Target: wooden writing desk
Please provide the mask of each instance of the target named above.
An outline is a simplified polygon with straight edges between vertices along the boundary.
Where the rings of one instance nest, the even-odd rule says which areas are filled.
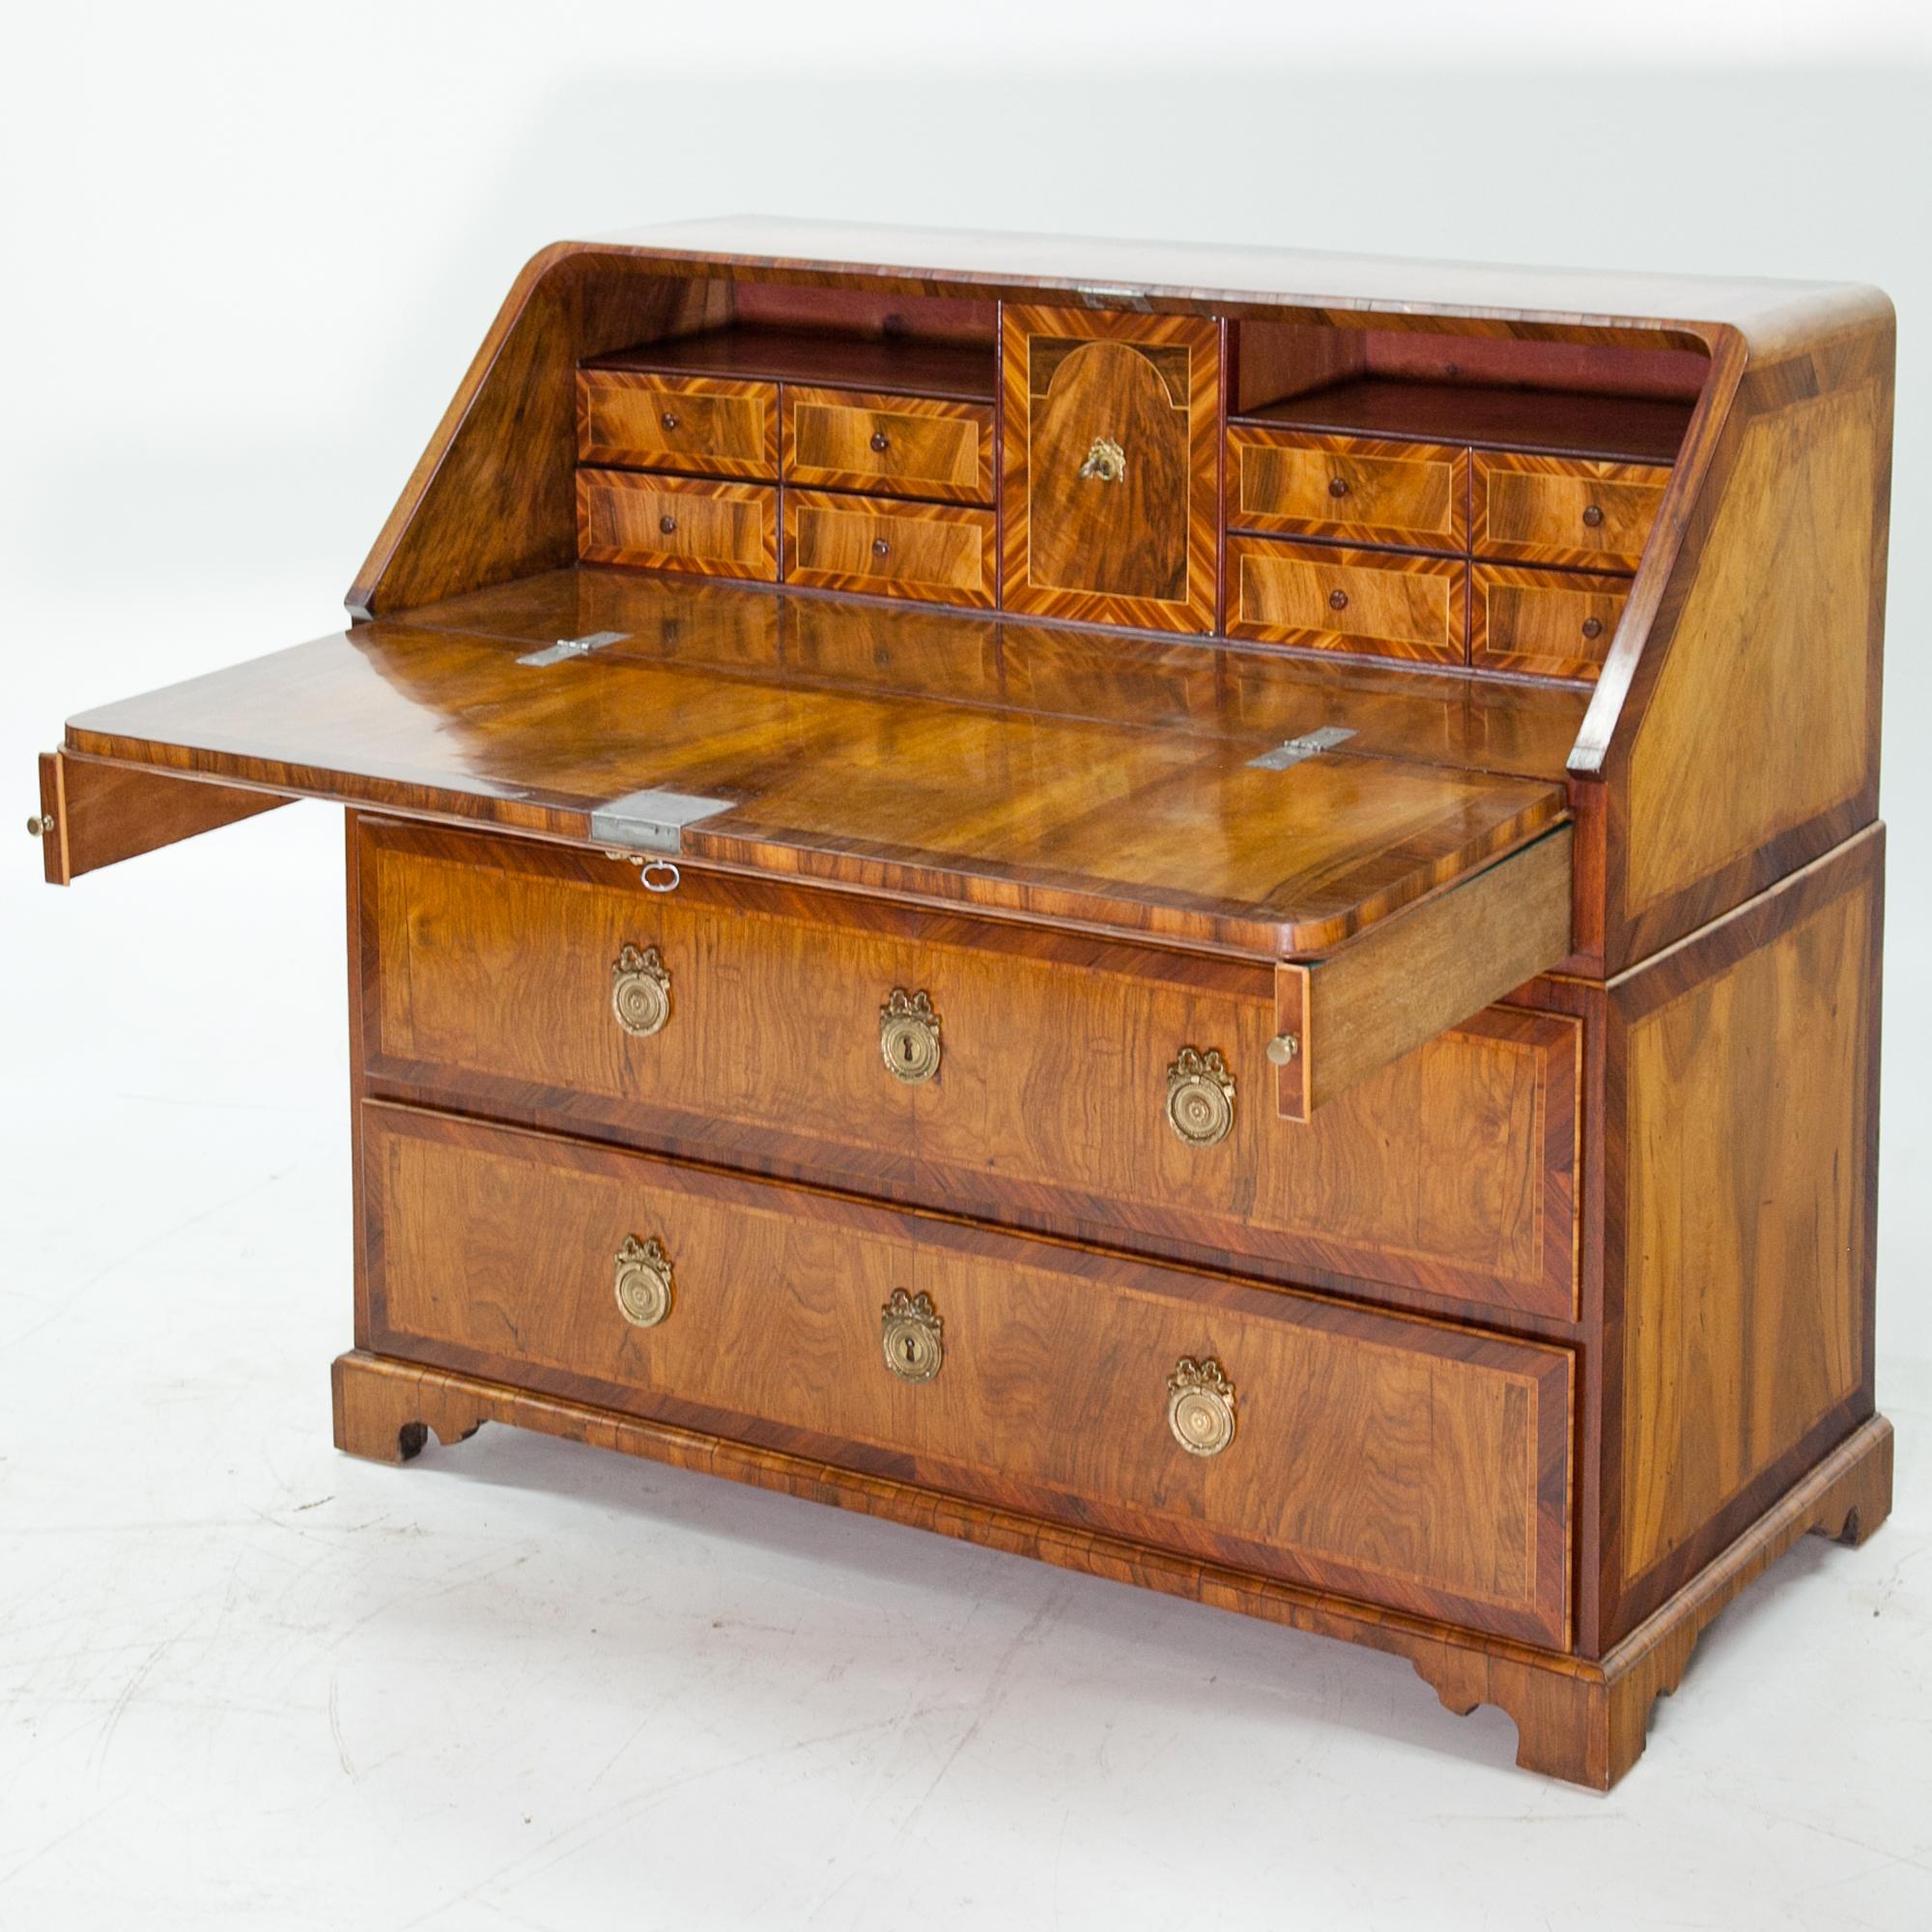
[[[1494,1700],[1517,1719],[1523,1764],[1602,1787],[1623,1774],[1708,1619],[1804,1531],[1865,1536],[1889,1508],[1891,1437],[1871,1398],[1882,841],[1875,810],[1893,337],[1886,299],[1864,288],[1581,276],[1288,254],[728,222],[548,249],[522,275],[352,592],[349,631],[77,718],[41,770],[46,873],[56,883],[303,795],[347,805],[358,1221],[355,1350],[334,1364],[337,1441],[387,1461],[502,1420],[795,1492],[1403,1653],[1457,1711]]]

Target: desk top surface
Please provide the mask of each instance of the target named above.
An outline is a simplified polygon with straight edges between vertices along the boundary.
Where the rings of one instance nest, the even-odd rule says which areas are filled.
[[[91,712],[69,724],[70,750],[364,806],[495,823],[549,837],[621,846],[639,793],[705,802],[672,841],[681,858],[1268,956],[1316,954],[1533,837],[1566,811],[1563,770],[1588,694],[920,611],[582,568],[551,573],[352,630]],[[1350,733],[1340,746],[1281,767],[1254,761],[1322,726]],[[616,633],[586,651],[554,645]]]

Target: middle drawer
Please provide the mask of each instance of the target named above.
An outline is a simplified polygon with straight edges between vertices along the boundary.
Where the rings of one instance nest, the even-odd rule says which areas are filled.
[[[1449,1303],[1575,1318],[1579,1026],[1568,1015],[1497,1007],[1432,1041],[1299,1124],[1280,1121],[1271,1102],[1272,972],[1261,966],[689,872],[675,895],[645,895],[631,867],[596,855],[479,835],[359,819],[356,833],[362,977],[362,1068],[372,1092],[514,1119],[1160,1254],[1227,1264],[1281,1283],[1379,1284]]]

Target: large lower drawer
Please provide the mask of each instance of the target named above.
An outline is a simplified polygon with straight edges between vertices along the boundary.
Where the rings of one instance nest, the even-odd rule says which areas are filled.
[[[362,1130],[368,1342],[372,1348],[1096,1529],[1490,1632],[1560,1646],[1567,1641],[1571,1358],[1566,1350],[1381,1314],[525,1132],[369,1104]]]
[[[357,834],[364,1075],[377,1093],[634,1143],[1289,1281],[1378,1286],[1566,1321],[1576,1315],[1578,1023],[1562,1015],[1495,1007],[1450,1030],[1294,1124],[1278,1118],[1266,1050],[1276,1024],[1269,968],[695,873],[670,895],[643,893],[634,867],[592,854],[457,832],[361,820]]]

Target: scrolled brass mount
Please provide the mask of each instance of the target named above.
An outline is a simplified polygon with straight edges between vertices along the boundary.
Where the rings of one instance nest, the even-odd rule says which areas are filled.
[[[886,1365],[896,1378],[914,1384],[932,1380],[944,1366],[943,1324],[929,1294],[922,1293],[915,1296],[896,1288],[882,1309],[882,1350]]]
[[[1208,1458],[1224,1451],[1234,1439],[1236,1426],[1235,1387],[1215,1358],[1180,1358],[1169,1379],[1168,1422],[1173,1436],[1189,1454]]]
[[[674,1268],[661,1241],[655,1237],[642,1242],[633,1236],[627,1236],[615,1255],[614,1295],[624,1320],[636,1327],[652,1327],[664,1321],[671,1311],[674,1293]]]
[[[905,1084],[922,1084],[935,1077],[942,1058],[941,1022],[925,990],[909,993],[903,988],[895,986],[880,1010],[880,1052],[883,1065],[895,1078]]]
[[[670,976],[655,946],[641,950],[626,943],[612,967],[611,1006],[619,1026],[634,1037],[649,1037],[663,1030],[670,1015]]]
[[[1110,437],[1102,436],[1094,440],[1078,471],[1079,477],[1117,484],[1124,479],[1126,462],[1124,450],[1119,441]]]
[[[1182,1142],[1192,1147],[1211,1147],[1227,1137],[1235,1121],[1236,1083],[1219,1051],[1183,1046],[1167,1071],[1166,1115],[1172,1128]]]

